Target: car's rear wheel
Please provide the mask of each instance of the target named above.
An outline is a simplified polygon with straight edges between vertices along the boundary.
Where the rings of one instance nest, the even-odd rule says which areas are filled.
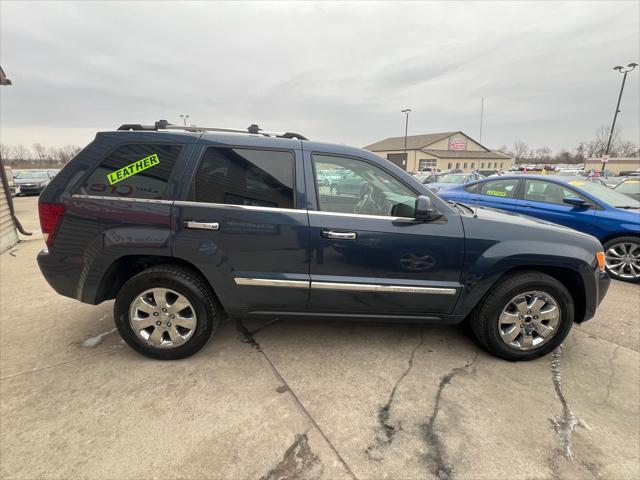
[[[612,278],[623,281],[636,283],[640,282],[640,238],[636,237],[627,236],[625,237],[619,237],[611,240],[604,245],[606,268]]]
[[[160,266],[149,268],[136,275],[124,284],[117,296],[114,308],[115,323],[123,339],[133,348],[143,354],[152,358],[167,360],[184,358],[197,352],[206,344],[217,325],[217,314],[219,307],[210,289],[201,278],[188,270],[173,266]]]
[[[564,285],[554,278],[538,272],[520,272],[505,278],[495,286],[476,309],[470,319],[470,325],[477,339],[494,355],[510,360],[530,360],[547,354],[561,344],[568,334],[572,326],[574,315],[574,306],[572,297]]]

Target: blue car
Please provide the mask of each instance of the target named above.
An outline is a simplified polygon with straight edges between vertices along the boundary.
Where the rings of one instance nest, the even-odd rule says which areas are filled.
[[[635,282],[640,281],[640,202],[630,197],[586,179],[567,177],[536,175],[518,176],[509,175],[497,177],[491,177],[478,181],[460,185],[437,192],[442,198],[470,205],[492,207],[538,218],[569,227],[596,237],[604,246],[606,257],[606,267],[612,277],[622,281]]]

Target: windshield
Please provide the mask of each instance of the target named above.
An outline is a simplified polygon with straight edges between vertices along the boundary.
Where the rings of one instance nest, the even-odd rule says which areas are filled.
[[[570,181],[569,184],[577,187],[592,195],[598,199],[612,206],[620,208],[625,207],[629,208],[640,209],[640,202],[620,192],[593,182],[581,180],[576,180],[574,181]]]
[[[35,179],[47,179],[49,178],[47,172],[41,171],[22,171],[17,174],[15,178],[20,179],[32,178]]]
[[[616,191],[623,193],[640,193],[640,179],[638,180],[628,180],[622,183],[617,187],[616,186]]]
[[[458,184],[462,184],[466,182],[467,176],[462,174],[449,174],[442,176],[438,181],[439,183]]]

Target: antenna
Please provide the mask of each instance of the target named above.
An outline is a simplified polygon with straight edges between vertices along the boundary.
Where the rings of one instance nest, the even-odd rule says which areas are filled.
[[[480,144],[482,144],[482,139],[483,119],[483,111],[484,101],[484,97],[482,97],[481,99],[481,103],[480,122],[479,141]]]

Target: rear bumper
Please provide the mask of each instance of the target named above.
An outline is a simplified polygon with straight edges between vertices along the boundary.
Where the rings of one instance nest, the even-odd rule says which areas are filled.
[[[37,258],[38,265],[44,277],[48,283],[58,294],[72,298],[77,299],[79,271],[78,265],[74,265],[66,256],[54,255],[45,249],[38,253]]]
[[[576,322],[579,323],[589,320],[594,316],[597,309],[607,293],[611,282],[609,275],[605,272],[601,272],[585,276],[583,276],[585,287],[585,297],[586,305],[584,317]]]

